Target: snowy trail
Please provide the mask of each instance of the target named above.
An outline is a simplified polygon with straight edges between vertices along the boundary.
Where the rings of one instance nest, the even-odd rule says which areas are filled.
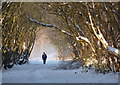
[[[37,62],[37,61],[35,62],[31,61],[30,63],[25,65],[19,66],[19,65],[12,68],[12,69],[5,71],[4,69],[3,72],[2,76],[3,78],[3,83],[117,83],[118,81],[118,74],[111,73],[107,74],[103,75],[105,74],[99,74],[92,72],[86,72],[88,73],[84,72],[83,73],[79,70],[81,69],[71,70],[53,70],[58,66],[59,61],[48,61],[47,64],[43,65],[42,62]],[[75,73],[76,71],[76,75]]]

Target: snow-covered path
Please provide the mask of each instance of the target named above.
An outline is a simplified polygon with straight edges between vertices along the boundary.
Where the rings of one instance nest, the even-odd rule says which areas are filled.
[[[118,81],[118,74],[111,73],[107,74],[103,75],[105,74],[99,74],[92,72],[86,72],[88,73],[84,72],[83,73],[79,70],[81,69],[71,70],[54,70],[58,65],[59,61],[48,61],[47,64],[43,65],[42,62],[33,62],[31,61],[30,63],[25,65],[19,66],[20,65],[16,66],[15,65],[12,69],[5,71],[4,69],[3,72],[2,76],[3,78],[3,83],[117,83]]]

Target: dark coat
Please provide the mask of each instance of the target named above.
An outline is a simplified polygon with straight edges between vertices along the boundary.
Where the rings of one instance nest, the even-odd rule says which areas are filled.
[[[47,55],[45,54],[43,54],[42,57],[43,60],[46,60],[47,59]]]

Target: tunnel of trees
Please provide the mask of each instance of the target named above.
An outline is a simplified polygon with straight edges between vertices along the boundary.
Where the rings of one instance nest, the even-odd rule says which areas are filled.
[[[102,72],[107,71],[119,72],[120,70],[120,17],[120,8],[119,10],[120,3],[118,2],[113,3],[109,2],[105,3],[91,2],[75,3],[77,2],[58,2],[50,3],[44,2],[38,3],[10,2],[6,2],[2,4],[2,20],[1,18],[2,24],[2,65],[5,69],[10,68],[11,68],[16,64],[24,64],[28,62],[29,57],[34,45],[37,32],[44,27],[44,29],[49,28],[53,29],[53,33],[55,29],[56,30],[59,31],[64,38],[70,46],[74,54],[73,59],[73,60],[77,60],[82,61],[84,66],[94,65],[95,66]],[[56,42],[52,42],[57,44],[56,46],[58,45]]]

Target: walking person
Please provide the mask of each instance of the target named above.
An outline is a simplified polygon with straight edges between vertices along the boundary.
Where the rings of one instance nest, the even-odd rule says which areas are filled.
[[[46,63],[47,56],[44,51],[42,55],[43,64],[47,64]]]

